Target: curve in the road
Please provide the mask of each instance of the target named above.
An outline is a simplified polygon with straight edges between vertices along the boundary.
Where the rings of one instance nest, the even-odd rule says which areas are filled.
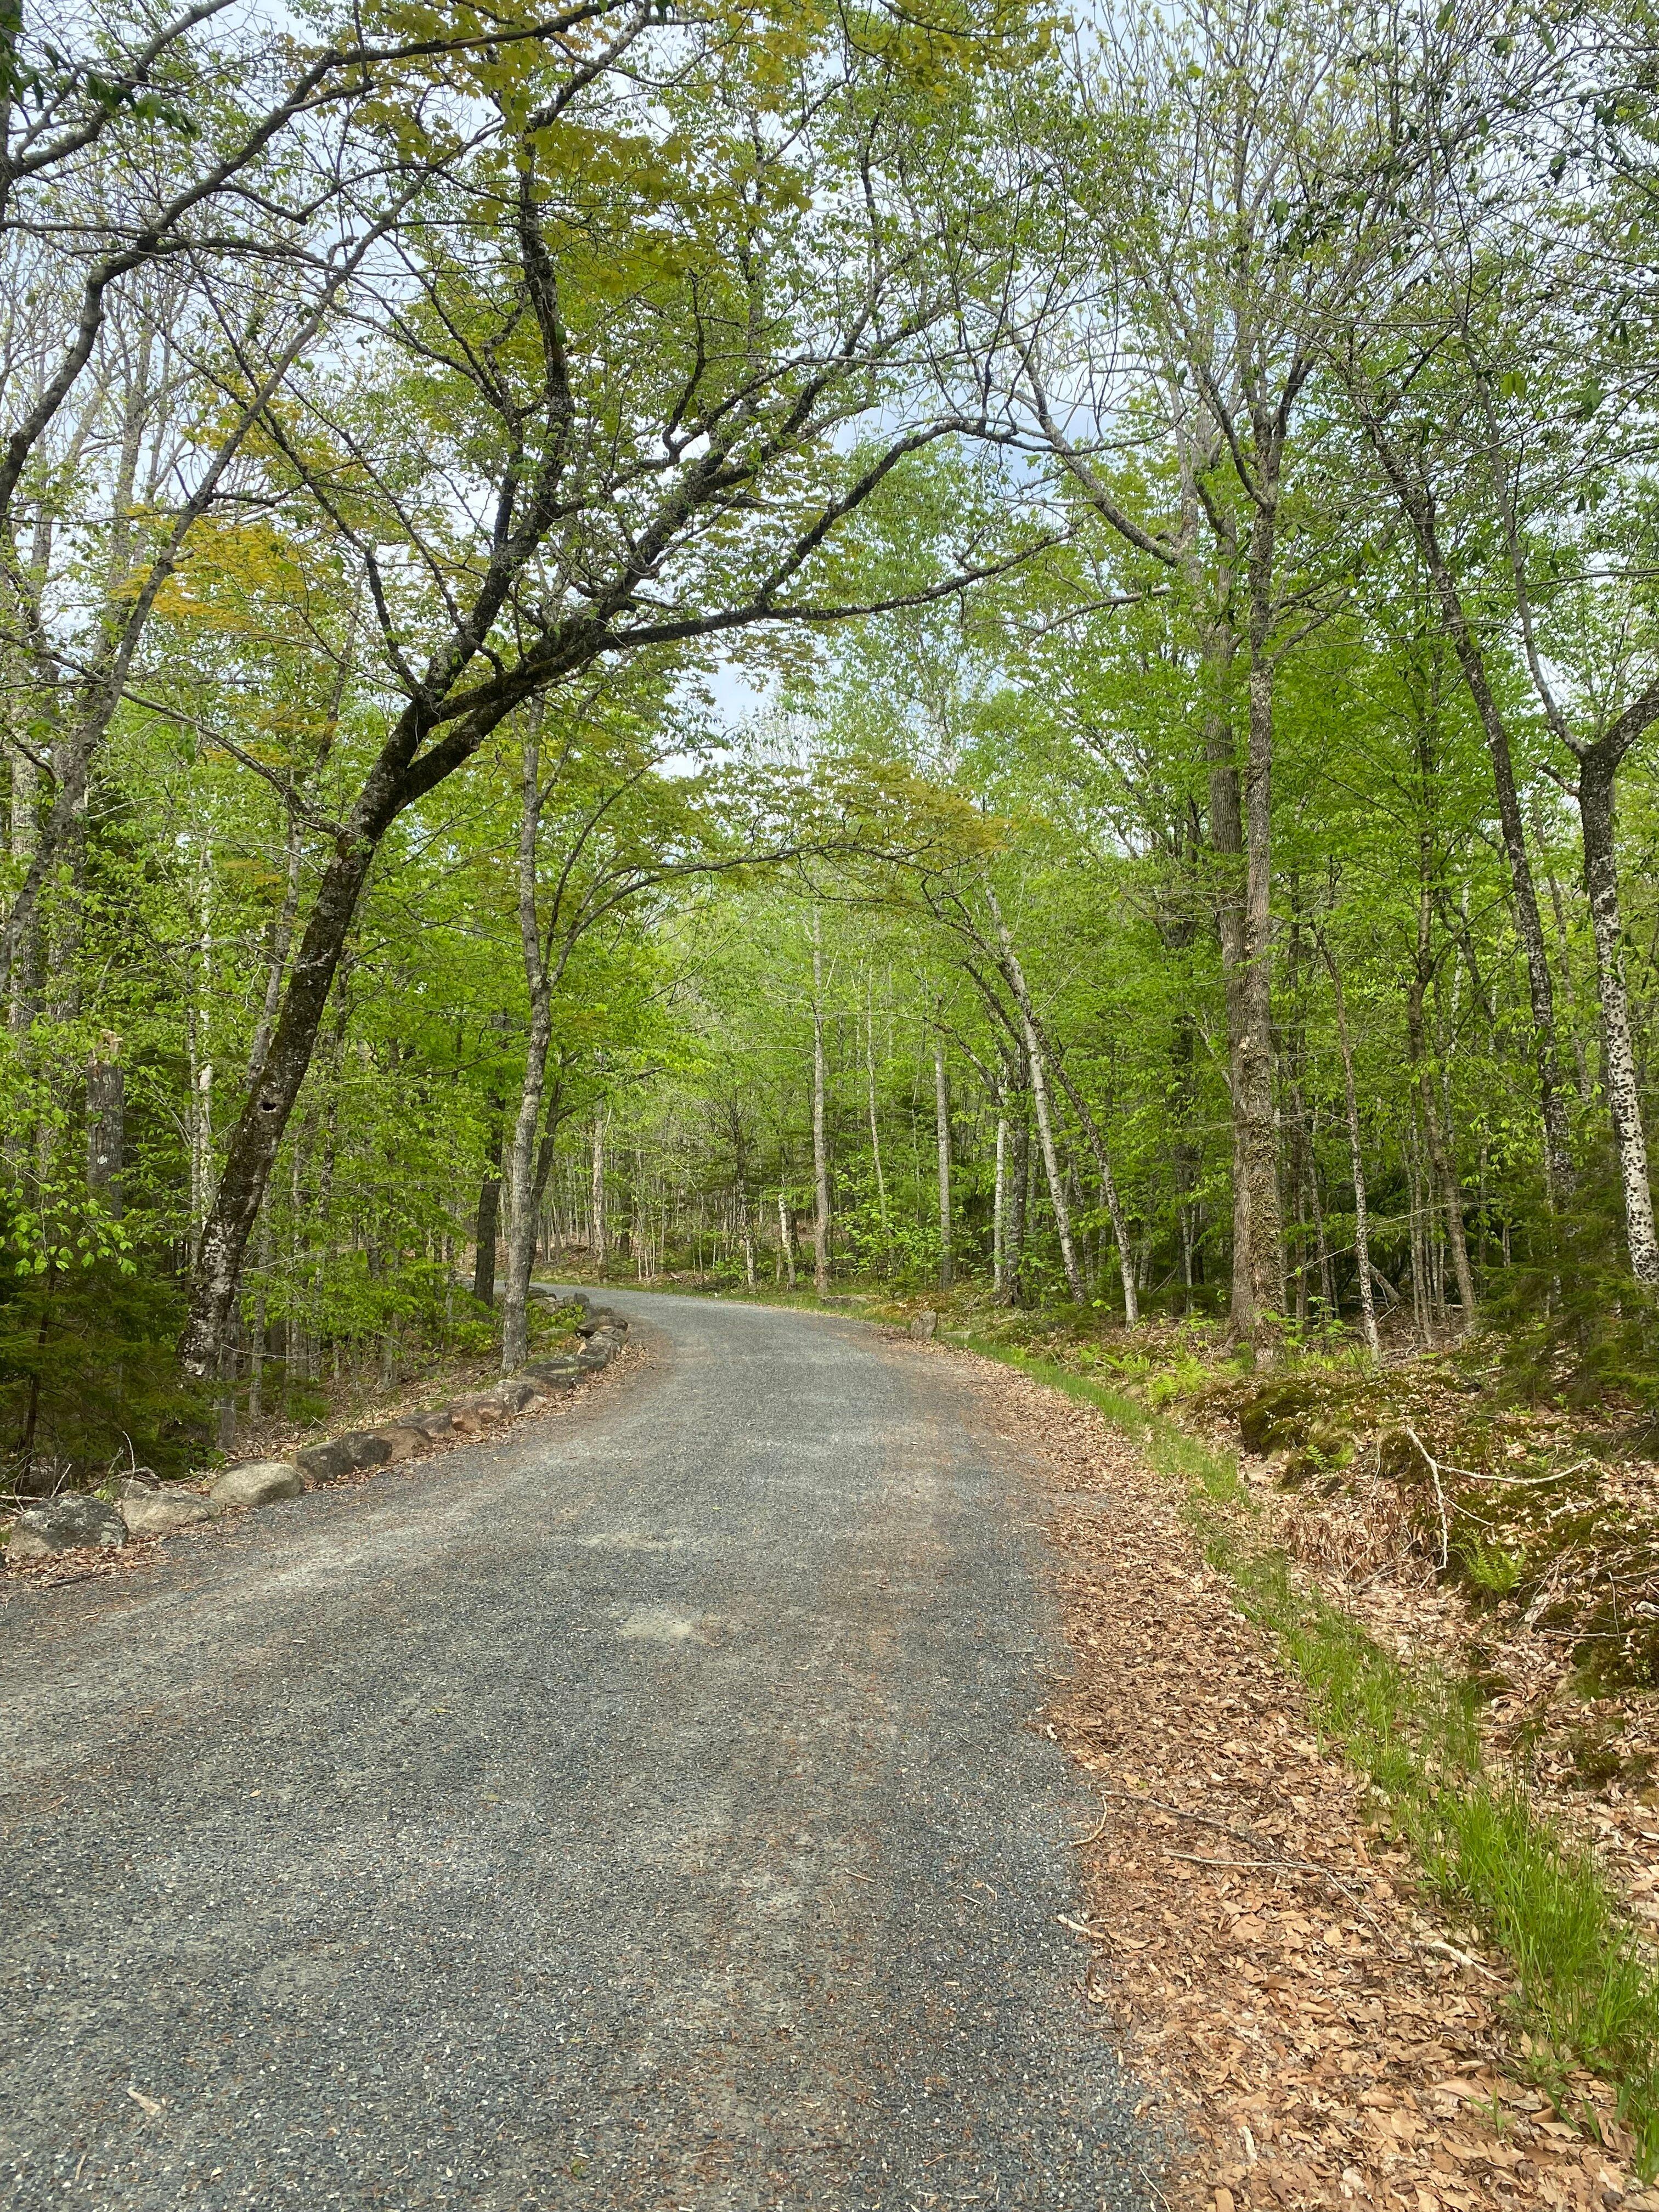
[[[856,1322],[696,1300],[618,1294],[646,1356],[564,1414],[356,1490],[317,1492],[170,1550],[149,1573],[53,1591],[15,1590],[0,1611],[0,2202],[15,2207],[367,2207],[728,2212],[976,2204],[1091,2212],[1151,2200],[1130,2082],[1085,2018],[1066,1838],[1088,1813],[1056,1750],[1030,1727],[1056,1648],[1031,1500],[947,1362],[913,1357]]]

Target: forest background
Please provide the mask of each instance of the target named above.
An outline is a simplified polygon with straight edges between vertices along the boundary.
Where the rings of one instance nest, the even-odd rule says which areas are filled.
[[[1068,20],[995,0],[909,9],[585,0],[554,13],[403,4],[270,16],[208,0],[177,14],[127,0],[94,18],[4,20],[0,489],[5,845],[0,924],[0,1449],[20,1494],[98,1482],[118,1458],[179,1473],[263,1418],[319,1419],[338,1392],[458,1349],[520,1364],[534,1274],[887,1291],[1115,1328],[1179,1317],[1236,1360],[1275,1363],[1343,1343],[1391,1356],[1502,1328],[1516,1388],[1655,1411],[1658,1264],[1647,1148],[1659,990],[1653,730],[1659,719],[1659,505],[1654,473],[1659,39],[1644,6],[1198,6]]]

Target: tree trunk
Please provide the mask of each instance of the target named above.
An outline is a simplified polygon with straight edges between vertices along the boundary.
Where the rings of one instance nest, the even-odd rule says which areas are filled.
[[[118,1218],[124,1211],[124,1070],[120,1057],[121,1039],[106,1033],[89,1061],[87,1073],[88,1186],[110,1215]]]
[[[1192,1293],[1195,1286],[1198,1202],[1196,1198],[1203,1158],[1192,1133],[1199,1123],[1194,1079],[1196,1024],[1189,1007],[1176,1012],[1171,1040],[1173,1140],[1171,1162],[1187,1310],[1192,1310]]]
[[[590,1200],[590,1259],[598,1275],[602,1279],[608,1264],[608,1241],[604,1117],[596,1113],[592,1127]]]
[[[868,1112],[873,1170],[878,1194],[878,1218],[884,1267],[890,1266],[890,1240],[888,1200],[880,1146],[873,1037],[873,1011],[866,977],[866,1034]]]
[[[481,1182],[477,1209],[475,1232],[475,1265],[472,1295],[483,1307],[494,1310],[501,1183],[501,1158],[505,1131],[500,1102],[494,1102],[494,1115],[489,1131],[489,1164]]]
[[[757,1286],[756,1243],[750,1206],[746,1191],[740,1191],[738,1195],[739,1224],[746,1287],[752,1291]]]
[[[1049,1063],[1077,1114],[1091,1146],[1117,1248],[1127,1327],[1136,1325],[1139,1316],[1133,1261],[1125,1219],[1104,1142],[1094,1117],[1054,1054]],[[1047,1114],[1046,1089],[1038,1092],[1048,1042],[1038,1021],[1012,939],[991,892],[987,895],[998,930],[1003,974],[1016,1003],[1023,1036],[1032,1066],[1034,1094],[1037,1098],[1040,1132]],[[1078,1297],[1083,1295],[1081,1274],[1073,1258],[1067,1261],[1067,1279]],[[1068,1219],[1061,1238],[1063,1254],[1066,1251],[1071,1234]],[[1044,1133],[1044,1158],[1048,1163],[1052,1147]],[[1057,1220],[1063,1218],[1063,1208],[1057,1208]]]
[[[507,1157],[507,1182],[511,1200],[507,1239],[507,1275],[503,1304],[502,1373],[515,1373],[527,1355],[527,1309],[530,1283],[533,1272],[538,1212],[536,1183],[538,1133],[542,1114],[551,1032],[550,994],[544,988],[532,999],[525,1075]]]
[[[1253,523],[1248,558],[1249,657],[1248,734],[1243,801],[1244,876],[1233,996],[1237,1016],[1232,1053],[1239,1168],[1243,1178],[1247,1310],[1233,1318],[1260,1350],[1268,1346],[1276,1333],[1272,1317],[1283,1314],[1285,1304],[1284,1250],[1278,1182],[1278,1136],[1273,1091],[1271,890],[1271,804],[1274,703],[1274,665],[1269,648],[1276,516],[1272,506],[1259,508]]]
[[[1006,1303],[1006,1248],[1008,1133],[1006,1111],[999,1111],[995,1131],[992,1254],[994,1303]]]
[[[297,808],[290,803],[287,817],[284,896],[282,908],[272,925],[266,965],[265,988],[261,1009],[249,1054],[249,1084],[257,1085],[275,1026],[301,890],[302,851]]]
[[[1546,858],[1546,876],[1558,937],[1559,972],[1580,1103],[1589,1104],[1593,1089],[1585,1042],[1578,1012],[1573,975],[1570,937],[1561,884]],[[1544,838],[1534,820],[1534,828],[1541,845]]]
[[[940,1249],[939,1279],[941,1291],[949,1292],[953,1285],[953,1254],[951,1187],[951,1154],[949,1099],[943,1038],[936,1030],[933,1039]]]
[[[1012,1206],[1006,1265],[1008,1304],[1017,1306],[1020,1300],[1024,1256],[1034,1206],[1036,1170],[1031,1144],[1031,1115],[1026,1101],[1030,1090],[1030,1067],[1027,1060],[1022,1067],[1023,1085],[1015,1130],[1015,1152],[1012,1191]]]
[[[830,1244],[831,1227],[825,1121],[826,1073],[820,920],[816,908],[813,915],[813,1064],[812,1127],[814,1155],[815,1237],[814,1282],[817,1294],[823,1297],[830,1291]]]
[[[1045,1064],[1022,968],[994,894],[987,886],[988,902],[999,933],[1002,966],[1014,996],[1030,1075],[1042,1159],[1060,1243],[1064,1272],[1071,1297],[1080,1304],[1085,1297],[1085,1285],[1076,1252],[1072,1222],[1054,1135]]]
[[[507,1182],[511,1200],[502,1337],[502,1372],[514,1375],[527,1358],[527,1310],[539,1212],[541,1179],[538,1141],[542,1118],[552,1030],[552,976],[542,937],[538,897],[538,848],[543,795],[540,775],[540,704],[527,717],[523,742],[519,852],[518,903],[520,943],[530,1014],[524,1073],[507,1161]]]
[[[1246,942],[1243,811],[1231,703],[1232,672],[1237,637],[1231,619],[1219,611],[1206,623],[1200,644],[1206,695],[1202,734],[1206,763],[1213,908],[1223,978],[1227,1044],[1227,1078],[1231,1153],[1232,1230],[1230,1325],[1235,1337],[1254,1340],[1248,1148],[1245,1139],[1239,1042],[1247,1019],[1243,993]]]
[[[1314,1108],[1309,1127],[1307,1151],[1308,1189],[1315,1231],[1316,1253],[1320,1273],[1320,1296],[1326,1318],[1334,1319],[1337,1310],[1333,1264],[1328,1243],[1321,1189],[1318,1151],[1318,1109]]]
[[[216,1366],[218,1346],[234,1300],[244,1252],[288,1119],[310,1065],[314,1043],[376,846],[367,836],[343,837],[325,872],[289,979],[283,1008],[258,1085],[254,1087],[228,1144],[213,1206],[201,1237],[192,1282],[191,1314],[179,1349],[186,1372],[204,1376]]]
[[[1056,1056],[1053,1060],[1054,1072],[1079,1117],[1093,1155],[1116,1247],[1124,1301],[1126,1326],[1133,1328],[1139,1323],[1139,1303],[1135,1268],[1126,1220],[1103,1135],[1086,1104]],[[1039,1040],[1046,1042],[1038,1030]]]
[[[27,872],[38,847],[40,772],[33,761],[20,749],[11,750],[10,857]],[[15,1035],[21,1036],[28,1030],[35,979],[36,932],[32,914],[20,935],[19,952],[9,977],[9,1024]]]
[[[786,1271],[787,1289],[793,1291],[797,1286],[797,1273],[793,1213],[787,1202],[784,1191],[781,1185],[777,1198],[781,1258]]]
[[[1410,525],[1441,610],[1442,618],[1484,732],[1492,769],[1517,928],[1526,960],[1538,1075],[1547,1190],[1553,1206],[1572,1189],[1574,1172],[1559,1056],[1552,980],[1516,787],[1507,728],[1491,685],[1484,653],[1468,618],[1456,583],[1440,545],[1433,495],[1427,481],[1389,438],[1366,399],[1357,392],[1366,432]]]
[[[1355,1242],[1362,1332],[1365,1343],[1374,1355],[1380,1352],[1380,1340],[1372,1293],[1372,1270],[1370,1258],[1367,1196],[1353,1062],[1341,977],[1333,953],[1321,938],[1321,951],[1332,981],[1334,1006],[1344,1078],[1346,1110],[1355,1203]]]
[[[1408,1059],[1421,1110],[1429,1188],[1443,1212],[1460,1299],[1462,1333],[1470,1334],[1475,1324],[1475,1297],[1462,1217],[1462,1194],[1441,1126],[1432,1075],[1425,1056],[1425,1000],[1431,974],[1429,894],[1425,884],[1419,890],[1415,969],[1407,996]]]
[[[248,1413],[251,1424],[263,1417],[263,1372],[267,1355],[268,1340],[267,1310],[269,1278],[272,1262],[273,1243],[268,1212],[261,1216],[258,1255],[258,1267],[254,1286],[252,1325],[249,1349]]]
[[[1594,933],[1602,1033],[1602,1070],[1618,1158],[1629,1265],[1637,1281],[1649,1287],[1659,1286],[1659,1252],[1623,962],[1615,842],[1615,757],[1597,745],[1582,757],[1577,793],[1582,823],[1584,874]]]
[[[727,1118],[732,1149],[734,1172],[733,1212],[736,1231],[743,1259],[746,1287],[752,1291],[756,1286],[756,1245],[748,1180],[748,1145],[741,1114],[735,1101],[727,1102]]]
[[[1081,1304],[1085,1295],[1085,1287],[1075,1249],[1072,1222],[1053,1128],[1048,1088],[1041,1049],[1029,1019],[1024,1022],[1024,1042],[1030,1069],[1032,1091],[1041,1151],[1060,1243],[1064,1272],[1072,1298]]]

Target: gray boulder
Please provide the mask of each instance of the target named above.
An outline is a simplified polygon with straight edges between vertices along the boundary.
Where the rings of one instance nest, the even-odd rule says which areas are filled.
[[[180,1489],[130,1489],[117,1508],[131,1536],[167,1536],[183,1528],[198,1525],[217,1517],[224,1507],[192,1492]]]
[[[626,1328],[627,1323],[623,1316],[613,1310],[595,1307],[589,1309],[582,1321],[577,1323],[577,1334],[590,1338],[600,1331],[619,1333]]]
[[[395,1446],[386,1436],[374,1431],[356,1431],[328,1442],[305,1448],[295,1455],[295,1465],[308,1482],[325,1486],[357,1470],[387,1464],[397,1455]]]
[[[295,1455],[295,1465],[306,1482],[317,1486],[328,1484],[355,1471],[356,1462],[349,1443],[343,1438],[303,1448]]]
[[[913,1338],[929,1340],[934,1336],[939,1321],[938,1312],[929,1310],[921,1310],[913,1316],[908,1333]]]
[[[215,1481],[210,1496],[213,1503],[222,1507],[253,1508],[301,1495],[306,1486],[298,1464],[283,1461],[247,1463],[229,1468]]]
[[[572,1358],[537,1362],[526,1367],[521,1378],[532,1383],[537,1395],[550,1395],[573,1389],[580,1371],[575,1359]]]
[[[349,1433],[337,1441],[351,1450],[354,1471],[374,1468],[390,1463],[397,1455],[396,1448],[388,1431],[367,1431]]]
[[[64,1493],[23,1509],[15,1522],[7,1554],[12,1561],[40,1558],[81,1548],[119,1548],[127,1541],[127,1526],[116,1509],[100,1498],[73,1493]]]
[[[446,1406],[418,1412],[409,1416],[404,1426],[417,1434],[423,1441],[429,1442],[450,1434],[455,1426],[453,1411]]]
[[[501,1407],[503,1413],[514,1413],[520,1410],[538,1395],[533,1383],[521,1375],[505,1379],[484,1395]]]

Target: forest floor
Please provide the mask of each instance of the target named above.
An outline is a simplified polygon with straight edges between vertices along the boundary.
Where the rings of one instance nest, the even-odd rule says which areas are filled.
[[[1049,1705],[1048,1724],[1100,1791],[1099,1826],[1080,1849],[1089,1995],[1144,2078],[1159,2084],[1197,2148],[1170,2186],[1177,2203],[1237,2208],[1367,2203],[1419,2212],[1489,2203],[1659,2207],[1659,2191],[1641,2191],[1613,2087],[1571,2063],[1541,2086],[1514,1977],[1502,1954],[1427,1895],[1410,1850],[1384,1832],[1366,1783],[1322,1736],[1307,1689],[1285,1666],[1271,1636],[1239,1610],[1232,1582],[1207,1560],[1182,1488],[1098,1411],[993,1361],[941,1346],[933,1356],[974,1360],[993,1425],[1018,1443],[1054,1499],[1052,1533],[1073,1673]]]
[[[1404,1667],[1431,1669],[1465,1694],[1483,1752],[1562,1832],[1589,1847],[1638,1928],[1659,1932],[1659,1470],[1655,1432],[1633,1407],[1519,1402],[1505,1388],[1501,1340],[1401,1355],[1379,1365],[1352,1355],[1306,1358],[1261,1376],[1242,1371],[1220,1355],[1213,1333],[1169,1324],[1089,1339],[1062,1328],[1029,1334],[1023,1353],[1101,1386],[1126,1419],[1170,1417],[1218,1462],[1234,1468],[1250,1504],[1254,1543],[1293,1561],[1300,1580]]]

